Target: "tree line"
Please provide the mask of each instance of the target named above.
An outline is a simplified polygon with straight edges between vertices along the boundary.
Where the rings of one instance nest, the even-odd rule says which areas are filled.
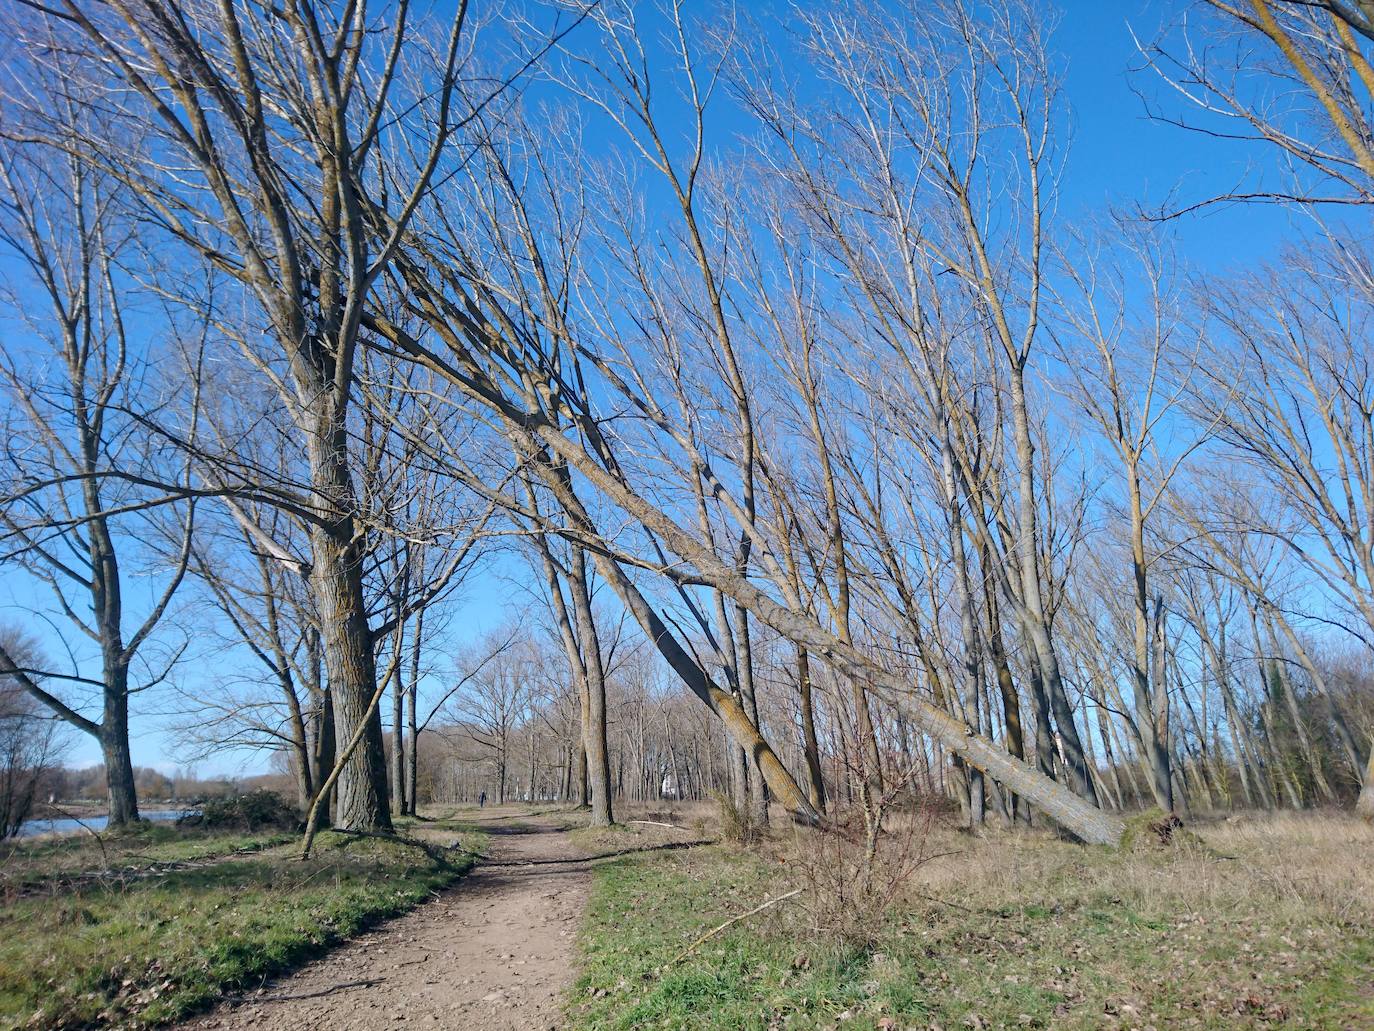
[[[1364,333],[1372,298],[1364,215],[1374,181],[1369,18],[1359,4],[1215,0],[1141,49],[1144,70],[1183,106],[1200,163],[1227,133],[1270,150],[1274,172],[1227,194],[1072,222],[1060,212],[1070,113],[1050,18],[1029,2],[862,3],[751,22],[746,11],[624,1],[538,6],[516,19],[461,0],[448,17],[392,3],[230,0],[25,0],[15,21],[0,131],[0,239],[8,258],[3,563],[50,593],[55,620],[95,658],[67,664],[0,646],[0,671],[46,711],[100,742],[114,825],[138,818],[128,717],[145,692],[175,683],[198,741],[267,743],[287,756],[308,823],[383,833],[418,801],[425,739],[496,766],[499,795],[581,797],[608,824],[615,798],[726,790],[754,821],[772,802],[809,823],[852,801],[876,833],[885,809],[919,783],[954,795],[969,822],[1048,819],[1088,842],[1116,842],[1126,807],[1352,804],[1373,813],[1374,381]],[[1180,258],[1173,234],[1189,208],[1221,203],[1282,204],[1306,220],[1281,259],[1206,275]],[[516,570],[541,630],[485,639],[434,687],[435,647],[464,590],[499,564]],[[233,677],[185,677],[187,655],[213,637],[234,657]]]

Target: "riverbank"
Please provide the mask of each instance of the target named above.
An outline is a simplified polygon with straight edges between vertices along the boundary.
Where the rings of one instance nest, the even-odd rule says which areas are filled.
[[[107,817],[108,807],[104,800],[77,800],[52,803],[35,803],[28,819],[75,819],[84,820]],[[168,800],[149,802],[140,801],[139,809],[141,817],[156,813],[179,813],[195,807],[197,803],[189,799],[184,801]]]
[[[23,821],[18,830],[17,837],[21,839],[30,839],[42,837],[88,834],[98,834],[106,830],[109,817],[103,812],[83,816],[73,815],[55,815],[51,817],[32,817]],[[140,817],[144,823],[169,823],[195,812],[195,809],[141,810]]]

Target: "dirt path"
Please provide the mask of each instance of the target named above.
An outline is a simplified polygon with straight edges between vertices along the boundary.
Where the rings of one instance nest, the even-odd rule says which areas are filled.
[[[216,1029],[340,1029],[346,1031],[392,1027],[439,1027],[478,1031],[550,1029],[559,1026],[561,995],[573,976],[575,935],[591,879],[587,863],[578,860],[560,824],[544,817],[490,811],[477,821],[489,832],[485,862],[434,901],[374,929],[296,972],[253,993],[231,998],[209,1014],[182,1026],[184,1031]]]

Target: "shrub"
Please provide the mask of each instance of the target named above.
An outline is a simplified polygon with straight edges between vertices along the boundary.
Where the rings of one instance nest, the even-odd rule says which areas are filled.
[[[762,836],[762,830],[746,809],[737,806],[728,794],[721,793],[714,796],[719,809],[720,836],[724,841],[739,845],[749,845],[757,843]]]
[[[268,790],[260,790],[219,799],[203,801],[199,812],[181,818],[177,823],[182,826],[194,826],[212,829],[238,829],[252,831],[266,827],[298,830],[303,825],[299,813],[276,793]]]
[[[871,820],[855,807],[833,808],[824,827],[799,831],[787,863],[804,892],[800,901],[812,934],[845,947],[867,947],[878,938],[892,909],[899,904],[918,869],[931,860],[930,835],[936,819],[935,810],[888,813],[879,833],[873,835]]]

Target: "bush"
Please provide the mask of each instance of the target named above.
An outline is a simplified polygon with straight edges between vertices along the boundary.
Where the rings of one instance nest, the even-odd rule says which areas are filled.
[[[297,830],[302,828],[302,821],[296,809],[284,801],[277,793],[266,789],[224,798],[203,801],[199,813],[184,816],[177,822],[181,826],[192,826],[213,829],[235,829],[253,831],[267,827]]]
[[[800,904],[806,914],[810,933],[844,947],[868,948],[883,932],[889,915],[901,902],[917,870],[931,859],[930,835],[937,818],[935,811],[889,812],[880,833],[872,834],[870,824],[858,807],[833,807],[824,827],[799,831],[787,862],[804,891]]]
[[[757,824],[748,811],[737,806],[728,794],[721,793],[714,796],[719,808],[719,822],[721,839],[732,844],[741,845],[754,845],[762,838],[762,828]]]

